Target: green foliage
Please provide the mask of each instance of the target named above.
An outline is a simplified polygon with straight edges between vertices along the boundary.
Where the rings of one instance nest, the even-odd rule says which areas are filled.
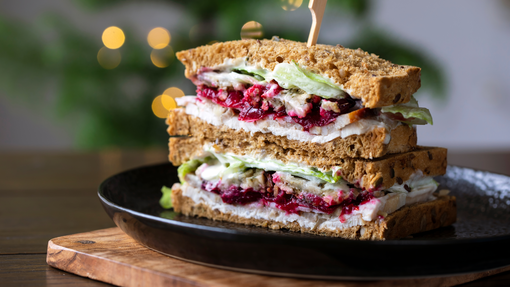
[[[152,114],[151,107],[152,99],[161,92],[161,83],[168,79],[183,73],[183,68],[174,61],[172,69],[161,69],[153,66],[142,43],[130,41],[133,37],[127,34],[126,42],[120,50],[123,58],[121,64],[113,70],[106,70],[98,64],[96,57],[101,45],[99,41],[90,38],[69,26],[67,22],[56,16],[48,16],[40,23],[43,30],[51,30],[52,38],[48,40],[37,38],[38,32],[18,24],[5,28],[8,24],[2,23],[0,33],[7,31],[16,35],[26,35],[19,41],[5,41],[6,45],[0,45],[0,59],[3,81],[1,87],[8,95],[20,97],[31,103],[39,109],[46,104],[40,92],[48,88],[50,81],[55,81],[55,94],[50,105],[54,116],[61,121],[72,121],[77,133],[77,146],[84,148],[95,148],[113,146],[134,147],[159,146],[166,142],[165,127],[163,120],[157,118]],[[136,94],[131,94],[129,85],[134,80],[145,88]]]
[[[167,141],[164,120],[155,117],[151,110],[152,100],[177,79],[183,83],[179,87],[187,93],[193,93],[193,88],[183,76],[184,68],[175,58],[168,68],[161,69],[154,66],[149,59],[150,49],[145,41],[136,41],[130,32],[130,27],[122,27],[126,35],[126,43],[119,49],[122,56],[121,64],[116,69],[106,70],[99,65],[96,56],[102,45],[99,34],[93,38],[73,27],[64,19],[57,15],[48,15],[34,26],[29,26],[13,21],[0,18],[0,91],[31,106],[34,110],[48,114],[71,127],[76,139],[76,147],[92,149],[116,146],[131,147],[165,146]],[[281,11],[281,1],[271,0],[246,1],[232,0],[206,0],[178,1],[150,0],[154,2],[169,3],[186,11],[186,23],[171,29],[173,50],[178,51],[206,44],[213,40],[222,41],[239,39],[240,27],[248,21],[254,20],[263,23],[263,15],[269,11]],[[368,18],[371,5],[370,0],[339,0],[328,2],[329,12],[349,14],[366,29],[347,46],[355,48],[359,47],[399,64],[410,64],[422,67],[424,89],[431,89],[437,98],[444,97],[445,85],[444,77],[439,66],[422,51],[394,39],[386,32],[373,28]],[[275,35],[292,40],[306,41],[309,30],[304,30],[293,25],[265,25],[265,38]],[[94,11],[114,8],[127,2],[143,2],[139,0],[73,0],[81,7]],[[197,37],[189,39],[190,23],[196,23]],[[308,9],[306,0],[299,9]]]

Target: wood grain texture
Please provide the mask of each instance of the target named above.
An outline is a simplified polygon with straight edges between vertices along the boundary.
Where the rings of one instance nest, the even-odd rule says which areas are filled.
[[[74,152],[0,152],[0,190],[14,191],[31,189],[46,190],[63,190],[81,188],[89,188],[96,189],[101,182],[108,177],[122,171],[140,166],[167,162],[167,152],[163,149],[158,149],[139,151],[131,151],[112,149],[94,153]]]
[[[18,191],[9,193],[0,191],[0,254],[45,253],[48,240],[54,237],[91,230],[115,226],[103,209],[97,197],[97,192],[95,188],[87,189],[74,189],[43,192],[39,190]]]
[[[104,211],[97,197],[97,189],[100,183],[108,177],[124,170],[149,164],[160,163],[167,161],[167,151],[163,149],[159,150],[138,151],[105,150],[101,152],[91,153],[63,152],[20,152],[0,153],[0,254],[9,254],[46,253],[48,239],[59,236],[114,226],[111,220]]]
[[[348,287],[371,286],[452,286],[465,283],[495,274],[510,270],[510,266],[491,271],[447,277],[405,280],[369,281],[330,281],[297,279],[259,275],[223,270],[189,263],[163,255],[142,246],[126,235],[118,228],[110,228],[90,232],[71,235],[52,239],[48,244],[47,263],[51,266],[86,277],[121,286],[174,286],[178,287],[199,286],[242,286],[246,287],[257,286],[343,286]]]
[[[61,286],[86,287],[101,287],[112,286],[99,281],[91,280],[71,274],[61,270],[50,267],[45,263],[46,254],[32,254],[30,255],[0,255],[0,286],[4,287],[33,286],[53,286],[57,285]]]

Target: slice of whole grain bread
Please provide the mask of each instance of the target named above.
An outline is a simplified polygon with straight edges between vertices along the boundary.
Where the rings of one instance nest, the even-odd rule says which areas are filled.
[[[412,127],[405,125],[400,125],[389,131],[382,127],[376,128],[369,132],[359,135],[354,135],[344,138],[338,138],[326,143],[305,142],[297,140],[290,140],[286,137],[260,132],[251,133],[243,130],[234,130],[224,126],[215,126],[197,117],[185,113],[184,109],[173,109],[169,114],[167,121],[169,135],[192,135],[192,139],[176,139],[172,142],[176,145],[187,143],[191,143],[202,146],[206,142],[214,142],[224,146],[228,146],[249,151],[264,150],[285,160],[286,157],[294,161],[298,159],[306,164],[320,167],[334,165],[343,158],[377,158],[389,154],[411,151],[416,147],[417,139],[416,130]],[[189,155],[183,148],[177,147],[171,150],[171,160],[177,165],[181,164]],[[387,131],[392,139],[386,145],[385,141]],[[181,156],[176,153],[183,153]]]

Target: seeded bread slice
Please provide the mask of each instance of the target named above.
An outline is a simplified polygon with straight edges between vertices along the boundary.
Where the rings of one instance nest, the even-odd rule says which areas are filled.
[[[208,218],[213,220],[233,222],[248,225],[252,225],[274,229],[287,229],[291,231],[315,234],[325,236],[340,237],[350,239],[373,240],[380,240],[404,238],[412,234],[431,230],[453,224],[456,220],[456,198],[451,196],[440,196],[436,199],[432,201],[405,206],[391,214],[382,220],[366,221],[362,225],[336,230],[321,228],[314,229],[300,226],[298,222],[292,222],[288,224],[271,220],[241,217],[241,216],[229,213],[225,213],[213,208],[204,202],[195,202],[190,198],[183,195],[182,187],[178,184],[175,184],[172,189],[172,201],[174,210],[188,216],[195,216]],[[273,212],[286,212],[275,209]]]
[[[376,128],[371,131],[361,135],[354,135],[344,138],[338,138],[326,143],[315,143],[296,140],[290,140],[286,137],[260,132],[251,133],[243,130],[234,130],[224,126],[216,126],[208,123],[195,116],[189,115],[182,109],[176,109],[171,111],[167,120],[169,135],[192,135],[189,139],[177,138],[171,140],[170,159],[175,165],[179,165],[188,160],[191,155],[188,147],[179,146],[185,144],[193,144],[200,146],[207,142],[214,142],[221,146],[227,146],[247,152],[254,152],[262,150],[286,162],[287,158],[292,161],[299,161],[312,166],[323,167],[334,166],[343,158],[377,158],[389,154],[411,151],[416,147],[417,139],[416,130],[406,125],[400,125],[390,131],[391,139],[388,144],[384,144],[387,130],[382,127]]]
[[[396,65],[386,60],[381,59],[376,55],[365,52],[360,49],[354,50],[343,47],[339,45],[333,46],[318,44],[308,48],[305,43],[280,39],[278,40],[243,40],[217,43],[175,53],[177,57],[186,67],[185,76],[191,80],[203,67],[210,68],[221,64],[227,59],[247,58],[247,64],[252,65],[257,64],[271,72],[278,63],[291,63],[295,61],[309,70],[328,78],[338,85],[342,85],[353,97],[362,99],[364,107],[373,108],[408,102],[412,94],[416,92],[421,86],[421,69],[413,66]]]

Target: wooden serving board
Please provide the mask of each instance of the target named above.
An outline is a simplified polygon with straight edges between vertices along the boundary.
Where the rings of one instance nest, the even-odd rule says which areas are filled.
[[[54,238],[48,242],[47,263],[53,267],[82,276],[120,286],[175,286],[179,287],[198,286],[246,286],[344,286],[348,287],[371,286],[453,286],[510,270],[510,266],[490,271],[446,277],[419,279],[387,280],[383,281],[336,281],[297,279],[250,274],[213,268],[186,262],[166,256],[146,248],[125,234],[118,227],[99,230]]]

